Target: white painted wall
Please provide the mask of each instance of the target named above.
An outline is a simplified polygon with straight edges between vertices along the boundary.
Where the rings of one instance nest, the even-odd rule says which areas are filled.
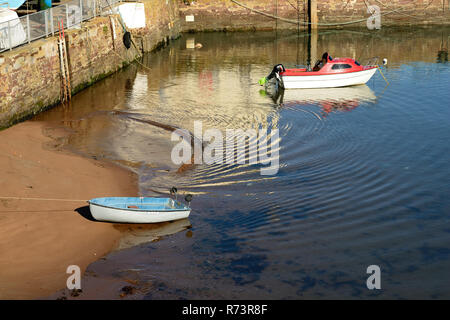
[[[144,28],[146,24],[145,21],[145,12],[143,3],[123,3],[114,9],[119,13],[127,28],[132,29],[140,28]]]

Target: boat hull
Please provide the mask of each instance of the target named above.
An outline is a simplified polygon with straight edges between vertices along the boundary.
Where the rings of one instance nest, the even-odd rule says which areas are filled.
[[[127,206],[125,200],[121,203],[113,204],[104,203],[94,200],[89,201],[90,210],[94,220],[121,223],[157,223],[177,220],[186,218],[189,216],[191,209],[178,203],[176,203],[171,199],[160,199],[168,202],[163,208],[159,207],[151,208],[154,204],[145,202],[139,203],[137,201],[127,202],[132,206]]]
[[[290,76],[282,75],[283,85],[285,89],[302,89],[325,88],[330,88],[350,86],[359,85],[367,83],[376,72],[376,68],[373,68],[365,70],[352,72],[318,75],[288,75]]]

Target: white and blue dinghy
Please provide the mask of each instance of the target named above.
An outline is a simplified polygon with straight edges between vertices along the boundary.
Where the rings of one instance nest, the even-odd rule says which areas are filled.
[[[183,219],[188,217],[191,211],[190,202],[193,196],[189,194],[185,198],[187,205],[181,203],[175,199],[169,198],[137,197],[108,197],[92,199],[88,201],[91,213],[94,219],[100,221],[104,221],[120,223],[157,223]],[[176,196],[176,189],[174,186],[170,192]]]

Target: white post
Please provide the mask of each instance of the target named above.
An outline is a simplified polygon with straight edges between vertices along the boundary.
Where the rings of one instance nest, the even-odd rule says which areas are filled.
[[[68,3],[65,4],[66,10],[66,28],[68,29],[70,28],[69,19]]]
[[[12,50],[12,43],[11,34],[10,21],[8,21],[8,31],[9,45],[9,49]]]
[[[79,22],[81,27],[81,23],[83,20],[83,0],[79,0],[80,4],[79,6],[80,8],[80,20]]]
[[[54,35],[54,28],[53,13],[53,8],[50,8],[50,15],[51,27],[51,31],[53,37]]]
[[[47,37],[49,33],[48,30],[48,10],[46,10],[44,11],[45,27],[45,36]]]
[[[27,35],[28,43],[32,42],[31,41],[30,36],[30,26],[29,15],[26,15],[27,29]]]

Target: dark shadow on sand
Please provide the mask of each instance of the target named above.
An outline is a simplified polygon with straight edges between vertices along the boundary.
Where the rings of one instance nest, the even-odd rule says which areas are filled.
[[[89,206],[82,206],[84,207],[80,207],[74,210],[75,211],[79,214],[86,219],[91,221],[98,222],[98,221],[94,219],[90,211]]]

